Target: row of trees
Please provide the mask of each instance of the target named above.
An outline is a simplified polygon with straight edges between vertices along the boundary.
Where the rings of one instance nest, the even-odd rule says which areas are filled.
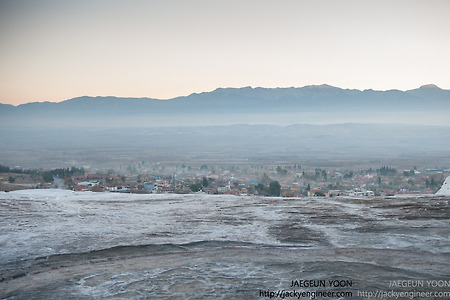
[[[381,175],[382,176],[394,176],[397,172],[397,170],[393,168],[385,166],[384,166],[379,169],[376,170],[377,174]]]
[[[11,173],[20,174],[41,175],[45,182],[53,182],[53,176],[57,176],[61,178],[68,178],[76,174],[84,175],[85,173],[84,168],[70,167],[72,168],[62,168],[54,169],[47,171],[34,170],[14,168],[12,170],[9,166],[0,165],[0,173]],[[8,182],[13,182],[16,180],[12,177],[10,177]]]
[[[267,185],[262,184],[264,183],[260,183],[255,186],[255,190],[260,194],[268,196],[273,196],[277,197],[280,196],[281,192],[281,186],[279,182],[277,181],[272,181]]]
[[[7,173],[24,174],[35,174],[39,171],[35,170],[27,170],[16,168],[11,169],[10,167],[2,165],[0,165],[0,173]]]
[[[41,176],[42,175],[45,182],[49,182],[53,181],[53,176],[57,176],[61,178],[68,178],[77,174],[82,175],[86,174],[84,168],[70,167],[72,168],[64,168],[54,169],[49,171],[45,171],[41,172]]]
[[[262,183],[257,184],[254,188],[258,193],[259,194],[267,196],[276,196],[276,197],[280,196],[281,192],[281,186],[279,182],[277,181],[271,181],[266,184]],[[209,182],[207,178],[203,176],[203,179],[201,183],[194,183],[189,185],[190,190],[194,192],[198,192],[202,190],[203,188],[207,188],[209,186]],[[235,182],[235,185],[238,186],[238,182]],[[267,178],[268,178],[266,174],[265,174]]]

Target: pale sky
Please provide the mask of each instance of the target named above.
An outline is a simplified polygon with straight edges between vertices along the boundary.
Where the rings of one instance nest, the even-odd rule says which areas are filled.
[[[0,103],[16,104],[39,101],[57,102],[84,95],[96,96],[145,97],[164,99],[212,90],[221,87],[298,87],[324,83],[343,88],[384,90],[393,89],[407,90],[431,83],[450,90],[450,1],[444,0],[240,0],[162,0],[158,1],[80,0],[72,1],[50,0],[0,0]]]

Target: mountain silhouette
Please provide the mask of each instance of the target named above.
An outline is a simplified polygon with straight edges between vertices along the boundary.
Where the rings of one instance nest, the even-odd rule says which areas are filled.
[[[299,88],[253,88],[249,87],[237,88],[219,88],[211,92],[197,93],[186,96],[163,100],[148,98],[96,97],[83,96],[56,103],[48,102],[37,102],[24,104],[16,106],[0,104],[0,116],[4,122],[10,122],[15,123],[23,121],[30,122],[66,122],[78,120],[88,122],[96,121],[111,122],[115,120],[134,119],[147,120],[166,117],[178,119],[203,116],[210,118],[216,116],[223,118],[229,116],[244,115],[317,114],[343,114],[348,115],[410,113],[432,114],[434,112],[450,112],[450,90],[444,90],[434,85],[429,84],[416,89],[406,91],[394,90],[381,91],[367,90],[343,89],[324,84],[307,86]]]

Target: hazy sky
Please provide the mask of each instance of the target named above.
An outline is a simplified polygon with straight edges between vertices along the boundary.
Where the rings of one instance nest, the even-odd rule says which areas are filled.
[[[38,101],[60,101],[79,96],[118,96],[166,98],[213,90],[218,87],[291,87],[325,83],[344,88],[388,90],[393,89],[407,90],[431,83],[450,90],[450,1],[444,0],[322,0],[238,0],[206,0],[202,1],[178,0],[143,1],[91,0],[62,1],[58,0],[0,0],[0,103],[17,104]]]

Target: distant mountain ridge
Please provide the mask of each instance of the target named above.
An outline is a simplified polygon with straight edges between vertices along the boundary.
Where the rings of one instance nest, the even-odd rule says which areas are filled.
[[[249,87],[237,88],[219,88],[211,92],[195,93],[190,95],[163,100],[147,98],[99,97],[83,96],[59,102],[37,102],[24,104],[16,106],[0,104],[0,117],[4,120],[36,120],[41,119],[47,121],[51,118],[61,120],[89,118],[141,118],[148,119],[165,116],[179,118],[188,118],[192,116],[202,116],[248,114],[254,115],[263,114],[281,114],[330,113],[334,114],[345,113],[353,113],[357,114],[370,113],[414,112],[418,113],[429,112],[450,112],[450,90],[444,90],[434,85],[430,84],[416,89],[406,91],[394,90],[381,91],[367,90],[343,89],[327,85],[314,85],[297,88],[253,88]]]

